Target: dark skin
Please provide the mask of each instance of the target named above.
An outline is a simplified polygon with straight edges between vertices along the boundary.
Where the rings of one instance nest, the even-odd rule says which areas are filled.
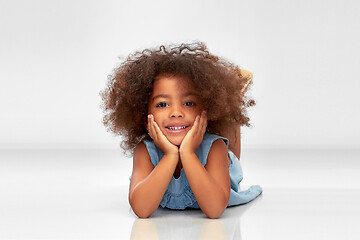
[[[149,134],[159,148],[164,152],[164,156],[156,167],[153,166],[145,146],[142,142],[135,148],[133,162],[133,173],[129,193],[129,201],[136,215],[142,218],[148,217],[156,211],[172,177],[178,178],[181,170],[183,168],[199,205],[203,212],[210,218],[218,218],[224,211],[229,200],[230,188],[230,182],[228,168],[229,160],[227,156],[227,148],[223,140],[216,140],[210,150],[205,168],[196,157],[195,151],[198,147],[206,130],[207,122],[206,113],[203,112],[203,107],[196,94],[188,94],[196,92],[189,82],[179,77],[159,77],[161,81],[154,81],[154,92],[151,98],[156,97],[160,103],[149,100],[149,118],[146,124]],[[222,131],[225,138],[229,139],[229,148],[239,159],[241,146],[240,124]],[[175,118],[180,119],[186,129],[177,134],[171,134],[168,130],[169,122]],[[180,95],[181,91],[186,95]]]
[[[153,214],[158,207],[172,177],[178,175],[179,171],[183,168],[195,197],[202,211],[210,218],[218,218],[224,211],[229,200],[230,190],[230,180],[228,168],[229,160],[225,142],[220,139],[214,142],[208,155],[207,164],[203,166],[195,153],[203,138],[207,125],[207,117],[193,87],[186,81],[177,77],[164,77],[154,84],[154,92],[151,98],[160,102],[149,100],[149,115],[147,127],[150,136],[158,147],[164,152],[164,156],[157,165],[153,166],[144,143],[140,143],[135,149],[133,160],[133,172],[129,192],[129,201],[135,214],[141,218],[146,218]],[[175,122],[180,129],[174,129]],[[157,96],[162,96],[159,100]]]
[[[102,106],[104,113],[103,122],[109,131],[126,137],[121,146],[132,153],[140,140],[147,137],[148,132],[144,126],[148,112],[147,106],[148,98],[152,92],[152,86],[157,76],[164,74],[171,75],[184,76],[188,78],[196,85],[207,110],[209,119],[208,132],[231,138],[223,130],[234,125],[251,127],[247,113],[247,108],[255,105],[255,101],[244,96],[253,78],[251,73],[220,57],[211,54],[204,43],[200,42],[187,43],[166,46],[162,45],[157,48],[147,49],[130,54],[125,61],[115,68],[112,74],[108,76],[108,81],[104,90],[100,92],[103,102]],[[230,146],[235,142],[230,141]]]

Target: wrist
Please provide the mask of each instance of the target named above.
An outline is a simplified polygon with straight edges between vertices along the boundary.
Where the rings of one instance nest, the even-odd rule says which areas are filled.
[[[164,156],[169,156],[167,157],[179,159],[180,158],[179,153],[180,152],[166,152],[165,151]]]
[[[181,159],[188,158],[190,156],[196,155],[195,152],[196,151],[187,150],[189,151],[179,151],[179,156],[180,154]]]

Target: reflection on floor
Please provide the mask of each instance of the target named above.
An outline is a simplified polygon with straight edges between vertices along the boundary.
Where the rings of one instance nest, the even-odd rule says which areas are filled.
[[[251,203],[226,209],[221,218],[215,220],[209,219],[199,210],[176,211],[159,208],[150,219],[138,219],[133,213],[127,201],[129,175],[131,171],[131,160],[122,155],[120,150],[0,150],[0,239],[355,239],[360,239],[360,230],[358,226],[360,221],[360,160],[360,150],[341,150],[337,151],[319,150],[249,150],[242,153],[242,164],[244,172],[244,188],[256,183],[264,188],[263,194]]]
[[[136,219],[133,224],[130,240],[147,239],[199,239],[203,240],[212,239],[241,239],[240,220],[242,216],[253,203],[244,205],[228,208],[221,218],[217,219],[209,219],[199,210],[188,209],[183,211],[174,211],[172,210],[159,208],[151,218],[147,219]]]

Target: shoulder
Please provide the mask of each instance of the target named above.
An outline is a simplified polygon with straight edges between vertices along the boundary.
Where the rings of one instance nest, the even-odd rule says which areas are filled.
[[[141,142],[135,147],[134,152],[134,157],[136,153],[137,154],[141,153],[140,154],[144,152],[144,151],[147,152],[147,150],[144,142]]]
[[[226,157],[227,159],[228,153],[228,149],[226,143],[223,138],[217,138],[212,144],[209,152],[208,159],[215,156],[218,157]]]
[[[145,147],[145,148],[150,154],[150,155],[154,152],[158,152],[158,147],[157,147],[152,139],[145,139],[140,143],[138,144],[144,145],[140,147],[143,148],[141,147]]]
[[[149,158],[154,166],[156,166],[162,157],[163,155],[163,153],[160,148],[158,148],[152,139],[144,139],[140,144],[142,145],[138,147],[141,149],[143,149],[143,151],[146,151]]]
[[[144,142],[140,142],[135,148],[134,150],[133,159],[134,164],[142,162],[150,162],[150,156],[148,151]]]
[[[203,153],[204,165],[207,164],[207,161],[212,158],[213,154],[217,155],[218,153],[225,154],[226,156],[228,145],[228,140],[225,138],[215,134],[206,133],[204,136],[203,141],[199,150]]]
[[[154,167],[151,162],[149,154],[144,143],[142,142],[135,147],[133,157],[133,167],[130,182],[130,187],[129,185],[130,193],[134,187],[139,182],[143,179],[150,174]]]
[[[133,167],[132,180],[135,174],[135,180],[139,175],[142,176],[145,172],[145,175],[149,173],[154,167],[152,163],[151,164],[151,159],[149,154],[144,143],[142,142],[135,147],[133,157]]]
[[[228,155],[228,149],[226,144],[223,139],[219,138],[220,139],[215,140],[211,146],[207,159],[207,167],[215,166],[217,168],[221,166],[225,166],[228,167],[230,162]]]
[[[207,144],[211,146],[217,141],[222,140],[222,142],[224,142],[226,147],[228,147],[229,143],[228,139],[226,138],[215,134],[205,133],[204,137],[203,138],[203,143],[206,144]]]

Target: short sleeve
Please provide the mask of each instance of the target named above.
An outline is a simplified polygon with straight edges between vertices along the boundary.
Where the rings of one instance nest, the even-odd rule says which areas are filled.
[[[156,164],[157,165],[164,154],[155,144],[152,140],[148,140],[144,139],[143,141],[146,147],[151,159],[151,161],[155,168]]]

